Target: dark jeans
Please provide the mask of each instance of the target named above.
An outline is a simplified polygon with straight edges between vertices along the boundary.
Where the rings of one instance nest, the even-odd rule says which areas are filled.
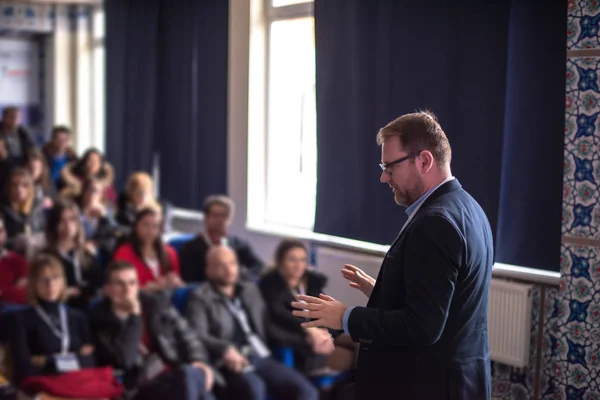
[[[252,360],[254,371],[241,374],[237,374],[225,369],[222,371],[225,378],[227,387],[226,390],[227,399],[236,400],[264,400],[268,395],[275,400],[319,400],[319,392],[299,371],[292,369],[270,358],[264,358],[265,359]],[[218,398],[222,398],[221,393]]]
[[[214,396],[205,390],[205,375],[203,370],[194,367],[190,365],[184,365],[172,369],[151,380],[141,385],[138,392],[133,399],[138,400],[161,400],[165,399],[198,400],[215,400]]]

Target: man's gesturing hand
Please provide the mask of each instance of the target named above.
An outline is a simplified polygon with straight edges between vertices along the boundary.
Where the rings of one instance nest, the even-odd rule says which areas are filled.
[[[312,321],[302,323],[302,328],[321,327],[339,330],[342,330],[342,318],[347,307],[342,303],[327,295],[322,294],[318,297],[309,296],[303,295],[298,295],[297,298],[300,301],[295,301],[290,304],[297,309],[292,312],[295,316],[312,319]]]

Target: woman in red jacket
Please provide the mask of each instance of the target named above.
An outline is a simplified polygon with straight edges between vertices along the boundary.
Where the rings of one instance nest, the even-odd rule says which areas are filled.
[[[141,287],[147,290],[156,291],[184,286],[180,278],[179,262],[175,249],[163,243],[161,236],[161,215],[159,210],[152,208],[145,208],[137,213],[128,242],[119,247],[114,254],[114,260],[126,261],[135,266]]]
[[[0,215],[0,299],[2,302],[16,304],[27,304],[27,281],[28,267],[27,260],[22,256],[5,248],[7,238],[5,226],[3,218]]]

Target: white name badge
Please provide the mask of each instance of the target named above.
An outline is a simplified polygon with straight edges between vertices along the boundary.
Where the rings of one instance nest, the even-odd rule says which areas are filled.
[[[74,354],[59,354],[54,356],[55,365],[58,372],[67,372],[78,371],[80,368],[79,362],[77,356]]]

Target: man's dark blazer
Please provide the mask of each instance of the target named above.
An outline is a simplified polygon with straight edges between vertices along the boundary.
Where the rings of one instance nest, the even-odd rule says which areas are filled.
[[[348,329],[353,339],[360,343],[356,383],[358,399],[486,400],[491,398],[491,385],[487,322],[488,295],[493,262],[493,243],[491,229],[485,213],[474,199],[454,179],[443,184],[426,199],[410,223],[395,240],[385,257],[374,288],[366,307],[357,307],[349,314]]]

